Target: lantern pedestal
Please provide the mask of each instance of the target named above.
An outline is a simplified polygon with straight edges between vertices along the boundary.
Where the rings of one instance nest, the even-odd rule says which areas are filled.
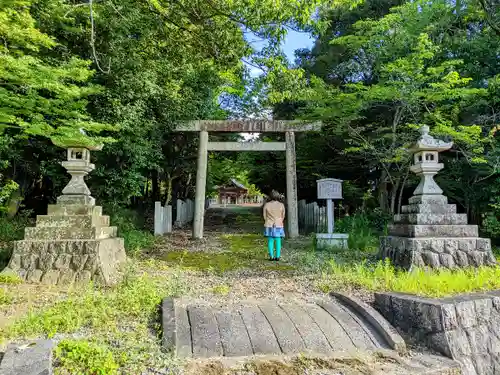
[[[27,282],[64,285],[68,285],[74,282],[87,282],[92,281],[107,285],[113,284],[121,279],[121,268],[126,260],[123,238],[117,238],[117,228],[109,226],[109,216],[103,216],[101,207],[95,205],[95,199],[90,195],[90,191],[84,181],[84,177],[95,168],[90,162],[90,151],[86,148],[77,147],[68,149],[68,160],[62,163],[71,176],[71,180],[63,191],[63,195],[57,198],[57,204],[48,206],[48,215],[37,215],[36,227],[25,228],[25,239],[14,243],[14,251],[7,267],[2,273],[15,274]]]

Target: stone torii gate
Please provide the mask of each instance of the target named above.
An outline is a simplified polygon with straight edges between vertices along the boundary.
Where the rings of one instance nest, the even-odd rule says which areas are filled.
[[[203,232],[208,155],[208,151],[286,151],[286,189],[288,228],[288,236],[292,238],[299,236],[298,219],[295,141],[295,132],[316,131],[321,129],[321,122],[305,123],[301,121],[261,120],[196,120],[177,126],[176,131],[182,132],[186,131],[199,132],[199,143],[194,218],[192,235],[194,239],[203,238]],[[285,133],[285,142],[209,142],[209,132],[267,133]]]

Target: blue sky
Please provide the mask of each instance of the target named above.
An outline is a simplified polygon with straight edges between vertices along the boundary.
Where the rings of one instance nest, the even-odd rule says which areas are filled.
[[[291,61],[294,61],[294,52],[296,49],[307,48],[312,48],[314,41],[309,33],[301,33],[293,31],[289,31],[284,44],[283,47],[286,54]]]
[[[310,48],[314,45],[314,40],[309,33],[302,33],[290,30],[289,31],[283,45],[283,49],[289,60],[293,63],[295,59],[295,55],[294,54],[295,50],[305,48]],[[257,49],[265,44],[261,41],[259,41],[255,38],[250,37],[253,46]],[[258,68],[250,67],[252,75],[258,75],[262,73]]]

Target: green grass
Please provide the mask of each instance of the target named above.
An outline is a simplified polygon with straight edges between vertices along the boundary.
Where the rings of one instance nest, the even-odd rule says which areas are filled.
[[[367,262],[341,264],[332,259],[327,269],[323,274],[318,284],[319,288],[325,292],[333,291],[341,289],[345,290],[347,286],[351,288],[359,288],[372,291],[391,291],[407,293],[430,297],[442,297],[487,290],[500,289],[500,267],[486,267],[451,270],[429,270],[417,269],[410,272],[406,272],[395,269],[388,261],[371,264]]]
[[[8,305],[13,303],[16,299],[14,295],[10,292],[5,290],[6,289],[1,288],[0,291],[0,306],[4,305]]]
[[[115,362],[124,373],[137,374],[141,373],[147,368],[163,368],[172,364],[172,357],[162,351],[159,338],[160,326],[158,319],[158,307],[164,297],[180,295],[184,290],[184,286],[178,277],[158,278],[145,275],[141,276],[129,276],[119,285],[111,289],[103,289],[90,286],[73,291],[66,299],[58,302],[49,307],[31,312],[0,332],[0,337],[3,341],[27,338],[52,337],[57,334],[70,339],[75,334],[86,338],[76,341],[64,341],[58,352],[59,373],[90,375],[97,374],[114,374]],[[96,366],[106,368],[106,372],[96,372]],[[98,354],[96,358],[87,357]]]
[[[220,274],[226,272],[247,268],[264,269],[282,271],[286,271],[296,269],[291,265],[276,263],[270,264],[268,260],[267,245],[262,235],[254,234],[228,234],[221,236],[224,246],[223,250],[219,252],[199,252],[177,251],[170,252],[165,255],[163,259],[170,263],[179,265],[185,268],[200,271],[208,271]]]
[[[12,272],[13,273],[4,273],[0,274],[0,283],[3,284],[20,284],[23,282],[21,278],[16,274]]]

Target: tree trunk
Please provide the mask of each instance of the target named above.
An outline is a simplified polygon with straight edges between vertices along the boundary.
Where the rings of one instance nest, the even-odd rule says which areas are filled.
[[[407,179],[409,175],[410,170],[408,168],[403,180],[399,193],[398,202],[397,213],[399,214],[401,213],[402,201],[403,196],[406,184]]]
[[[160,200],[159,178],[158,172],[157,170],[153,170],[152,173],[152,201],[155,202]]]
[[[166,181],[165,179],[166,185],[166,189],[164,197],[164,201],[163,204],[166,205],[171,204],[172,200],[173,179],[171,174],[170,173],[166,173]]]
[[[396,212],[396,199],[398,195],[400,183],[400,179],[399,177],[396,181],[396,183],[392,186],[391,193],[390,211],[393,216]]]
[[[189,197],[190,183],[191,185],[192,174],[190,173],[189,172],[185,187],[184,199],[185,198]]]
[[[378,191],[378,196],[379,206],[384,212],[388,211],[388,199],[387,178],[387,174],[385,170],[381,171],[381,175],[377,189]]]

